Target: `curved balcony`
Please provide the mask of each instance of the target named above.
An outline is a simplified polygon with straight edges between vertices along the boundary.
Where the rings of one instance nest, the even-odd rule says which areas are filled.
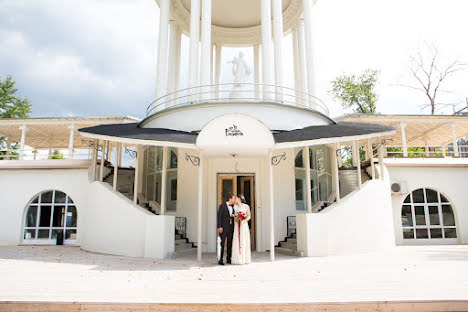
[[[178,107],[185,106],[209,103],[223,103],[242,102],[255,104],[256,103],[268,103],[287,106],[303,108],[316,111],[327,116],[329,115],[329,111],[325,103],[313,95],[290,88],[279,86],[265,84],[243,83],[225,83],[223,84],[200,86],[179,90],[168,94],[161,97],[152,102],[147,108],[146,113],[147,116],[153,115],[159,112]]]

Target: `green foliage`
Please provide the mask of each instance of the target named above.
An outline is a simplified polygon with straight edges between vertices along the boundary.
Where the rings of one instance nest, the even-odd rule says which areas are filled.
[[[58,150],[53,150],[52,154],[51,159],[63,159],[64,157],[62,153]]]
[[[0,118],[25,118],[30,117],[31,109],[31,105],[26,97],[23,99],[16,95],[17,90],[14,86],[16,85],[11,76],[8,76],[3,82],[0,78]]]
[[[375,89],[380,72],[377,70],[367,69],[360,76],[352,75],[344,75],[340,76],[331,82],[332,86],[330,93],[336,100],[340,101],[343,108],[351,108],[354,112],[364,114],[376,114],[376,102],[378,98]]]

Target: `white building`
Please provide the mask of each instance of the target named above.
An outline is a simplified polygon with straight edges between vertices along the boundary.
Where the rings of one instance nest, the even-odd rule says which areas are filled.
[[[55,244],[58,236],[64,235],[64,243],[78,245],[85,250],[108,254],[161,258],[194,252],[200,260],[202,253],[216,251],[216,209],[228,193],[244,193],[252,210],[251,232],[252,250],[270,252],[272,261],[276,251],[297,256],[321,256],[358,253],[390,248],[398,244],[466,243],[468,239],[467,208],[463,183],[468,159],[457,141],[468,134],[468,116],[346,116],[336,121],[329,117],[326,105],[313,96],[315,78],[312,51],[312,0],[215,1],[207,0],[159,0],[160,15],[156,99],[149,107],[143,120],[127,117],[0,120],[0,135],[8,138],[9,146],[0,155],[0,245],[37,244]],[[241,56],[234,62],[235,84],[220,84],[222,46],[254,46],[254,85],[242,82],[249,67]],[[293,35],[295,89],[284,88],[282,58],[282,38],[291,31]],[[189,89],[179,90],[180,42],[182,32],[190,36]],[[344,154],[351,149],[354,167],[343,168]],[[16,150],[10,147],[11,142],[19,142]]]

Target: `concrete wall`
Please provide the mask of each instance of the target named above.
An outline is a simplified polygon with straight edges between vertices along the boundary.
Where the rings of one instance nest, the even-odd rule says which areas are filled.
[[[467,186],[468,168],[460,166],[449,166],[387,166],[391,181],[396,182],[407,182],[407,191],[409,192],[402,195],[392,195],[392,201],[395,236],[396,243],[399,245],[404,244],[402,233],[401,216],[401,212],[402,204],[405,198],[410,192],[423,187],[433,189],[440,192],[451,202],[457,228],[458,243],[464,244],[468,244],[468,195]],[[425,243],[431,243],[429,240]]]
[[[303,251],[306,256],[320,256],[353,254],[374,251],[391,248],[395,245],[390,193],[388,181],[372,180],[364,183],[361,189],[353,192],[335,204],[318,213],[306,213],[297,215],[297,235],[298,251]]]
[[[113,191],[112,187],[107,183],[93,182],[88,186],[88,212],[82,231],[83,235],[81,247],[85,250],[96,252],[137,257],[144,257],[161,258],[170,257],[174,251],[174,216],[157,216],[136,205],[122,194]]]
[[[22,243],[23,234],[22,231],[24,220],[25,211],[30,201],[38,194],[47,190],[59,190],[69,195],[76,205],[78,216],[78,220],[77,243],[80,244],[83,234],[82,230],[86,214],[88,202],[87,196],[88,184],[88,169],[16,169],[10,170],[2,169],[0,172],[0,245],[17,245]]]

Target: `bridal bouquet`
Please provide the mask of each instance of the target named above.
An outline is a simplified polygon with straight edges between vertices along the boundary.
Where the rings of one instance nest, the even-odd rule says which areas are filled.
[[[239,212],[234,215],[234,220],[238,222],[241,222],[247,219],[247,215],[246,214],[242,212]]]

